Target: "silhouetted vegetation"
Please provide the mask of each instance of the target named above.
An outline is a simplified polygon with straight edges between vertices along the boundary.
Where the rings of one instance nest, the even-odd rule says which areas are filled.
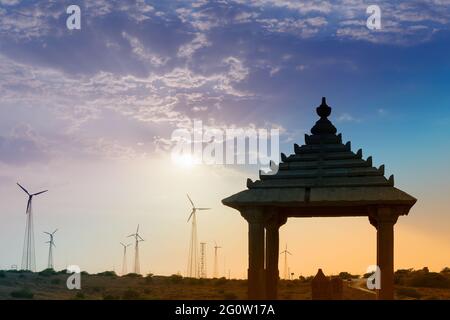
[[[420,299],[422,296],[416,289],[408,287],[404,287],[396,289],[397,295],[407,297],[418,299]]]
[[[141,298],[141,296],[140,292],[137,291],[132,289],[128,289],[123,293],[122,298],[124,300],[137,300]]]
[[[6,272],[2,270],[0,270],[0,278],[5,278],[6,276]]]
[[[30,290],[27,288],[22,288],[24,289],[17,290],[10,293],[11,297],[19,299],[33,299],[34,295],[34,293]]]
[[[224,300],[236,300],[238,298],[235,293],[231,292],[226,292],[224,295]]]
[[[338,276],[340,279],[345,280],[358,279],[359,277],[359,275],[353,275],[347,272],[340,272]]]
[[[414,271],[413,269],[400,269],[395,272],[394,277],[395,284],[413,287],[441,288],[450,288],[450,278],[444,272],[438,273],[434,272],[430,272],[428,268],[426,267],[422,269]]]
[[[172,283],[181,283],[183,279],[184,278],[180,275],[176,274],[172,274],[169,278],[169,281]]]
[[[100,276],[115,277],[118,275],[113,271],[105,271],[103,272],[98,273],[95,275]]]
[[[129,273],[123,276],[125,277],[134,278],[139,278],[143,276],[141,274],[133,273]]]
[[[226,284],[228,280],[224,277],[222,277],[214,281],[214,285],[217,286],[222,286]]]
[[[38,275],[41,276],[46,276],[46,277],[55,275],[58,273],[55,270],[51,268],[48,268],[44,270],[39,272]]]

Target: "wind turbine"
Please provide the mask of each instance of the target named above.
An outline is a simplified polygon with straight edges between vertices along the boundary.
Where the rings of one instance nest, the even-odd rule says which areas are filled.
[[[32,201],[33,197],[41,194],[48,191],[48,190],[41,191],[33,194],[30,194],[24,187],[17,183],[18,186],[28,195],[28,199],[26,211],[27,216],[24,243],[22,261],[22,269],[25,270],[35,271],[35,258],[34,237],[33,223],[32,206]]]
[[[137,226],[136,233],[130,235],[127,237],[134,237],[135,239],[135,254],[134,269],[134,273],[139,274],[140,272],[139,252],[139,242],[144,241],[144,240],[139,234],[139,223]]]
[[[218,249],[223,248],[219,246],[218,247],[216,242],[215,241],[214,252],[214,273],[213,277],[216,278],[218,278]],[[225,268],[224,271],[225,273]]]
[[[125,245],[124,243],[120,242],[120,243],[123,247],[123,256],[122,271],[122,275],[126,275],[127,273],[127,261],[126,257],[127,247],[129,247],[131,244],[132,243],[128,244]]]
[[[285,249],[285,250],[279,254],[283,254],[285,255],[284,268],[284,278],[285,280],[288,279],[288,272],[287,257],[288,253],[289,255],[293,255],[287,250],[287,243]]]
[[[198,252],[197,229],[196,214],[197,210],[201,211],[202,210],[210,210],[210,208],[197,208],[187,193],[188,199],[192,206],[192,210],[187,220],[188,223],[192,219],[191,237],[189,249],[188,268],[187,272],[187,276],[192,278],[199,276],[197,257]]]
[[[49,249],[48,260],[48,264],[47,268],[50,269],[54,269],[53,258],[53,247],[56,247],[54,243],[54,235],[58,230],[59,229],[55,229],[52,233],[43,231],[45,232],[44,233],[49,235],[50,239],[50,240],[45,243],[49,243]]]

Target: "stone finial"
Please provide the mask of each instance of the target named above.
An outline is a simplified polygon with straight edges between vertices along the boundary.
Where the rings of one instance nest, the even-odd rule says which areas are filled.
[[[326,102],[326,97],[322,97],[322,101],[320,106],[316,108],[316,111],[318,115],[322,118],[327,118],[331,113],[331,107],[328,106]]]
[[[320,118],[311,130],[312,135],[335,135],[337,131],[333,124],[329,121],[328,117],[331,113],[332,108],[326,104],[326,97],[322,97],[322,102],[320,106],[316,108],[316,111]]]

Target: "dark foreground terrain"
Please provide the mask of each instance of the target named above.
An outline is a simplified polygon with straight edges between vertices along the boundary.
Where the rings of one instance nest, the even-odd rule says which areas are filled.
[[[232,300],[237,299],[246,299],[247,293],[246,280],[211,279],[201,279],[183,278],[177,274],[168,277],[151,275],[143,276],[132,274],[120,277],[109,271],[93,275],[81,273],[81,290],[68,290],[66,284],[69,275],[62,271],[45,270],[37,273],[10,270],[12,271],[0,271],[0,299],[57,299],[61,300],[72,299],[88,299],[92,300],[101,299],[124,299],[128,300],[145,299],[218,299]],[[407,270],[397,270],[396,275],[396,299],[450,299],[450,271],[445,269],[439,273],[430,272],[425,268],[419,271]],[[311,299],[311,277],[294,280],[281,280],[279,288],[279,299],[302,300]],[[343,273],[339,276],[344,279],[343,298],[348,300],[375,299],[374,293],[365,289],[365,279]]]

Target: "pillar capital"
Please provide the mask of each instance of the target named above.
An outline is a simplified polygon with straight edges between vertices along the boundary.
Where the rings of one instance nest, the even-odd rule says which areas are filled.
[[[243,209],[240,212],[242,217],[249,223],[252,224],[264,224],[266,219],[263,208],[257,207],[251,207]]]
[[[379,226],[388,224],[388,225],[392,224],[393,225],[396,223],[400,214],[399,210],[395,207],[387,206],[379,206],[381,207],[372,208],[369,213],[369,221],[374,227],[378,229]]]
[[[275,229],[277,230],[283,225],[287,222],[287,216],[279,213],[279,210],[276,208],[269,208],[265,210],[265,226],[267,230],[271,230]]]

